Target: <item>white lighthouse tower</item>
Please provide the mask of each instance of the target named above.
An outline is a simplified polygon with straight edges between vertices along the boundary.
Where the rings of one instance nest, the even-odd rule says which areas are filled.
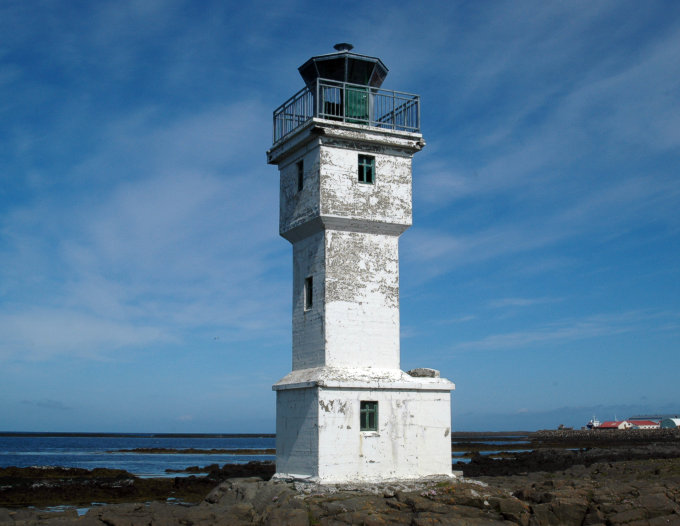
[[[426,145],[420,133],[420,101],[417,95],[379,89],[388,71],[380,59],[354,53],[350,44],[337,44],[335,53],[313,57],[298,68],[306,86],[274,111],[274,144],[267,154],[269,163],[278,165],[280,172],[280,234],[293,244],[293,319],[292,372],[273,385],[277,399],[276,446],[277,477],[306,479],[325,483],[400,480],[452,474],[450,392],[455,386],[432,369],[417,369],[406,374],[400,368],[399,287],[398,237],[412,224],[412,156]]]

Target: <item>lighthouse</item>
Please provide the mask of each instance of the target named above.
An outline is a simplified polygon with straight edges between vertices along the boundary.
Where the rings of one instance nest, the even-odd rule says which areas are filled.
[[[420,96],[381,88],[388,70],[379,58],[354,53],[350,44],[337,44],[335,52],[310,58],[299,69],[305,86],[273,112],[273,146],[267,151],[267,162],[278,166],[280,175],[280,234],[293,245],[292,371],[272,386],[276,394],[276,478],[309,480],[322,483],[369,482],[415,479],[438,475],[452,475],[450,394],[455,386],[433,369],[421,368],[404,373],[400,366],[399,277],[399,237],[412,223],[412,156],[426,146],[420,131]]]

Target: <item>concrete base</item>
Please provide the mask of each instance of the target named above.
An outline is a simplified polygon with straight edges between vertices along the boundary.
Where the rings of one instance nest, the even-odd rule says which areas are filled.
[[[398,370],[377,371],[317,368],[312,370],[295,371],[274,386],[277,393],[277,478],[309,481],[324,484],[416,480],[432,476],[452,477],[452,463],[450,429],[450,390],[454,388],[453,383],[441,378],[414,378]],[[378,401],[378,429],[374,431],[360,431],[360,401]]]

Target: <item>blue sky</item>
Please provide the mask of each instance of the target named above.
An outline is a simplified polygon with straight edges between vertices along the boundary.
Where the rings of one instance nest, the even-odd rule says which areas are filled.
[[[272,110],[303,86],[296,68],[313,55],[330,52],[336,42],[352,42],[357,52],[380,57],[391,71],[383,87],[422,95],[422,131],[428,146],[414,158],[414,226],[401,238],[402,367],[435,367],[458,385],[453,397],[454,430],[531,429],[584,424],[594,414],[602,420],[638,413],[680,412],[680,180],[680,3],[672,1],[468,2],[347,2],[99,1],[44,2],[8,0],[0,8],[0,431],[273,432],[275,407],[271,385],[290,370],[292,251],[278,233],[278,170],[264,158],[271,141]]]

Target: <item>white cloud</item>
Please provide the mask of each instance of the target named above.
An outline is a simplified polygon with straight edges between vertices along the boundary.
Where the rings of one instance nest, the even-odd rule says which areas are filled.
[[[48,309],[38,307],[22,311],[10,313],[0,311],[0,332],[3,336],[0,345],[0,360],[15,359],[41,360],[64,354],[84,358],[101,359],[109,352],[122,347],[141,347],[151,343],[172,342],[173,338],[161,328],[130,323],[123,323],[97,317],[92,314],[62,309]]]
[[[487,350],[524,349],[544,344],[573,342],[587,339],[633,332],[655,330],[649,328],[652,320],[659,331],[658,320],[668,318],[677,318],[678,314],[666,312],[657,312],[629,311],[620,313],[594,315],[578,319],[566,319],[558,321],[533,329],[521,330],[498,334],[491,334],[480,339],[462,342],[455,345],[452,350],[468,351],[473,350]]]
[[[278,238],[277,210],[278,187],[274,168],[269,168],[262,162],[253,167],[254,148],[261,160],[264,154],[252,139],[259,133],[251,118],[262,108],[246,102],[232,107],[213,107],[198,115],[158,123],[147,111],[109,123],[99,150],[80,163],[59,191],[52,191],[28,204],[16,205],[0,215],[0,232],[5,240],[0,249],[0,261],[7,270],[1,292],[15,301],[0,308],[0,326],[3,330],[4,355],[45,358],[60,354],[95,357],[117,348],[180,341],[193,331],[218,333],[222,340],[269,337],[282,331],[289,302],[287,282],[279,276],[277,268],[286,263],[287,244]],[[271,318],[282,320],[272,325]]]

